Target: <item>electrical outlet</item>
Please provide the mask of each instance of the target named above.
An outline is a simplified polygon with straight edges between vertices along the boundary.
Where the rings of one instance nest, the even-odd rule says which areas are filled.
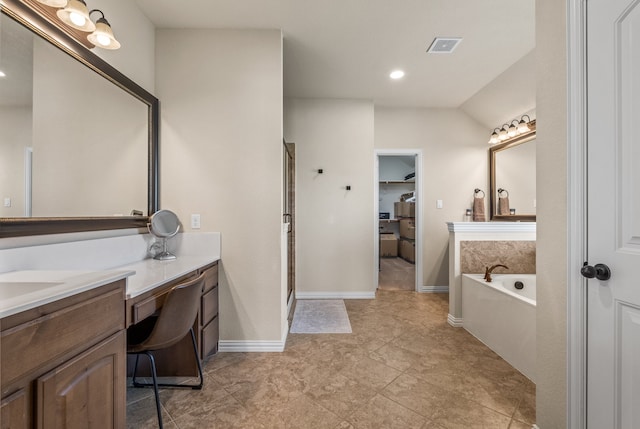
[[[11,198],[9,197],[5,197],[4,200],[4,207],[11,207]]]
[[[200,214],[192,214],[191,217],[191,228],[194,229],[200,229],[201,225]]]
[[[537,206],[537,201],[535,198],[533,201],[533,207],[536,208]]]
[[[443,207],[443,200],[437,200],[436,203],[436,208],[438,209],[442,209]]]

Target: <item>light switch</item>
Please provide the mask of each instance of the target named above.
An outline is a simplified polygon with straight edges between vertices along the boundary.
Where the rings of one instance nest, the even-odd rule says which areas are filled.
[[[201,225],[200,216],[200,214],[192,214],[191,217],[191,228],[194,229],[200,229]]]
[[[436,201],[436,208],[438,209],[442,209],[443,207],[443,200],[440,200],[440,199]]]
[[[537,201],[535,198],[533,201],[533,207],[536,208],[537,206]]]
[[[11,198],[9,197],[5,197],[4,200],[4,207],[11,207]]]

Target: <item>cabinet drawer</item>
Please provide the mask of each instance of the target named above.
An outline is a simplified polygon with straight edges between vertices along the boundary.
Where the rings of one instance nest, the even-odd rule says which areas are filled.
[[[218,347],[219,331],[219,320],[216,316],[211,322],[202,329],[201,344],[201,358],[204,359],[209,356],[217,352]]]
[[[203,271],[205,275],[204,291],[206,292],[218,285],[218,264],[216,263],[215,265]]]
[[[218,288],[214,287],[213,289],[206,293],[202,297],[201,323],[204,326],[216,316],[218,312]]]
[[[3,331],[1,336],[2,346],[0,358],[1,364],[1,382],[4,390],[9,384],[27,375],[34,370],[56,364],[62,359],[98,342],[117,331],[124,328],[123,301],[123,289],[116,289],[83,302],[72,305]]]
[[[155,313],[159,308],[161,308],[168,293],[169,293],[170,289],[168,289],[163,292],[157,295],[153,295],[133,305],[133,309],[132,324],[138,323]]]

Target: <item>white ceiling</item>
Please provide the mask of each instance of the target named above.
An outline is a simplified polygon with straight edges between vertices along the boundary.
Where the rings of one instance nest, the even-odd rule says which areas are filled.
[[[191,0],[187,2],[172,0],[136,0],[141,9],[158,28],[215,28],[282,29],[284,38],[284,96],[372,99],[378,105],[416,107],[458,107],[534,48],[535,44],[535,0]],[[425,53],[434,37],[463,37],[462,41],[451,55]],[[407,74],[401,81],[391,81],[388,76],[391,70],[402,68]]]

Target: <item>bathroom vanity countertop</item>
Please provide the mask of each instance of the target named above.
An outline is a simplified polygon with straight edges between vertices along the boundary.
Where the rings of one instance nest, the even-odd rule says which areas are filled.
[[[180,255],[174,260],[162,261],[151,259],[147,259],[131,264],[126,265],[118,268],[124,270],[135,271],[135,275],[128,277],[126,297],[128,299],[133,298],[175,279],[212,263],[221,259],[216,255]]]
[[[15,271],[0,273],[0,318],[6,317],[74,295],[134,275],[134,271],[126,269],[119,270],[91,271],[69,270],[65,271],[49,270],[35,270]]]

